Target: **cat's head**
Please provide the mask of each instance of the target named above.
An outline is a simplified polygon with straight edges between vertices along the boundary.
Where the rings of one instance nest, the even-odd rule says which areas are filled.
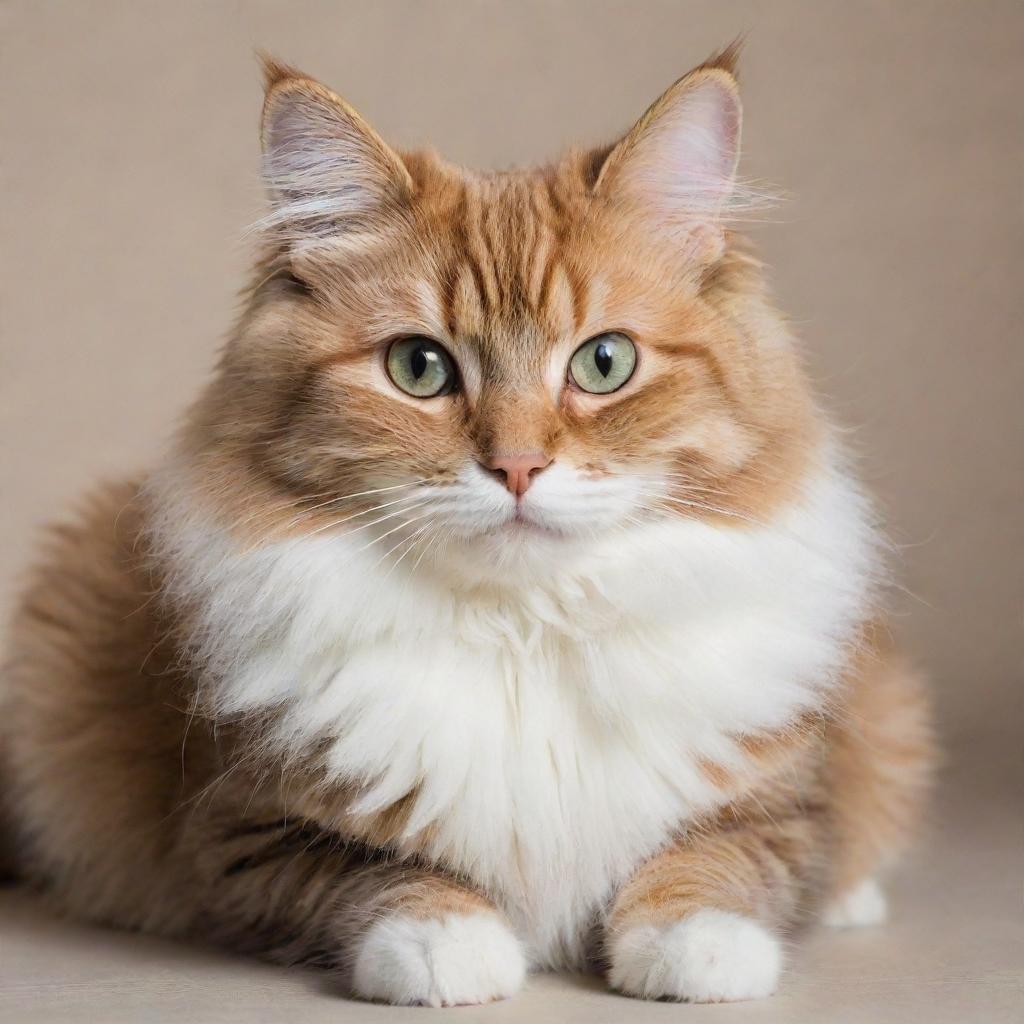
[[[675,83],[615,145],[571,154],[541,169],[496,173],[469,172],[430,153],[394,151],[345,101],[307,76],[268,61],[262,134],[271,209],[262,226],[266,242],[247,310],[187,434],[224,521],[253,545],[295,533],[358,533],[393,560],[444,546],[488,566],[577,548],[657,520],[709,516],[734,525],[757,521],[791,492],[813,447],[814,415],[792,345],[765,295],[759,266],[725,225],[750,196],[736,179],[742,113],[730,53],[700,66]]]

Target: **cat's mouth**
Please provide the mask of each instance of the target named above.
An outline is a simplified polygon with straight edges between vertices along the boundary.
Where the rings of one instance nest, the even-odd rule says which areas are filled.
[[[501,531],[516,536],[546,536],[551,537],[559,535],[559,531],[539,521],[531,515],[520,505],[511,517],[500,527]]]

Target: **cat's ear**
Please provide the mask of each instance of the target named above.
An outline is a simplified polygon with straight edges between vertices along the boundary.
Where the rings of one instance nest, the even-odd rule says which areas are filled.
[[[322,84],[268,57],[262,57],[266,87],[261,130],[264,174],[273,210],[263,223],[294,244],[379,234],[399,220],[413,191],[412,179],[398,154],[390,148],[350,105]]]
[[[678,80],[653,104],[603,161],[593,192],[616,203],[626,203],[659,230],[713,237],[740,197],[737,193],[736,175],[739,152],[742,110],[734,69],[735,50],[731,48]]]

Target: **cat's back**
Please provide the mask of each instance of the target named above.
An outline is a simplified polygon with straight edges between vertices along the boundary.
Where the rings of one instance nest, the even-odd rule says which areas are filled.
[[[20,715],[32,707],[54,711],[82,700],[117,699],[125,668],[142,664],[153,633],[154,618],[146,606],[150,584],[139,547],[144,528],[138,481],[128,480],[99,487],[84,500],[76,514],[48,527],[24,586],[13,618],[3,693],[12,711]]]
[[[182,747],[188,702],[154,598],[155,588],[144,549],[145,518],[139,482],[130,480],[98,488],[85,500],[77,516],[50,528],[15,609],[0,688],[4,803],[17,848],[16,870],[59,890],[73,903],[81,897],[102,918],[104,904],[132,905],[130,873],[118,868],[128,861],[152,860],[165,839],[160,826],[182,788]]]

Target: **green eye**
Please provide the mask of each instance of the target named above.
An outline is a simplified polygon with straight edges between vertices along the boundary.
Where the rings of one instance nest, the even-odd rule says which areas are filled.
[[[405,393],[418,398],[429,398],[449,393],[455,386],[456,376],[451,358],[440,344],[426,337],[416,336],[395,341],[390,347],[387,358],[387,371],[393,383]]]
[[[635,346],[631,340],[622,333],[610,332],[592,338],[577,349],[570,360],[569,373],[571,380],[583,391],[595,394],[609,394],[619,389],[629,380],[635,369],[637,358]]]

